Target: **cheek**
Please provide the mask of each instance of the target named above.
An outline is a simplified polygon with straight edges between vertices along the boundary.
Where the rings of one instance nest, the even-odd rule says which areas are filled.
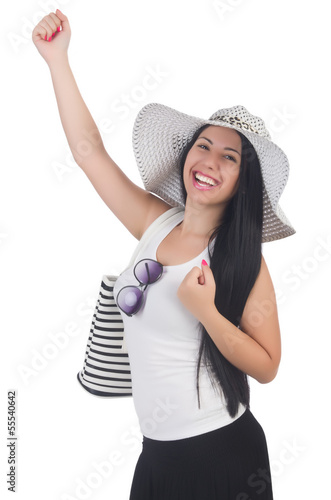
[[[190,162],[190,158],[187,156],[184,166],[183,171],[183,175],[182,175],[185,188],[187,189],[187,184],[189,180],[190,174],[190,166],[189,168]]]
[[[235,179],[233,180],[236,181],[239,177],[240,170],[240,166],[237,164],[232,163],[232,164],[229,165],[228,170],[229,178]]]
[[[238,166],[234,165],[228,169],[227,176],[229,184],[233,186],[234,187],[238,185],[239,183],[240,168]]]

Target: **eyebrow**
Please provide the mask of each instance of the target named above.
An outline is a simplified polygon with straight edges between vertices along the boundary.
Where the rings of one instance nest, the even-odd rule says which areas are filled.
[[[233,151],[237,153],[240,157],[241,155],[238,151],[234,149],[229,147],[226,147],[223,149]],[[203,136],[199,137],[199,139],[204,139],[208,141],[212,146],[213,144],[213,142],[209,139]]]

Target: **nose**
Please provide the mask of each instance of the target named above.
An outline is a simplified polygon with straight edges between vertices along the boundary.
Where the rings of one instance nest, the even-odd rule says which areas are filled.
[[[221,172],[221,161],[219,157],[215,154],[211,154],[205,160],[205,165],[207,169],[211,172],[217,173],[216,174]]]

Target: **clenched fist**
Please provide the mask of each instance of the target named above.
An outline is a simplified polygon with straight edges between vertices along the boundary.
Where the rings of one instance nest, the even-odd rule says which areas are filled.
[[[40,54],[44,58],[48,65],[64,56],[66,57],[71,35],[71,31],[68,19],[58,8],[55,13],[51,13],[43,18],[35,27],[32,33],[32,39]]]
[[[195,267],[187,274],[179,287],[177,291],[177,295],[185,307],[203,324],[210,310],[215,309],[214,299],[215,301],[216,285],[212,271],[204,260],[202,263],[202,269]]]

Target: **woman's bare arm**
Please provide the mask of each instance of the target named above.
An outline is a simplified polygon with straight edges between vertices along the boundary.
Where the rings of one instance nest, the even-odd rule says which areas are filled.
[[[70,66],[67,52],[71,35],[70,26],[67,17],[57,9],[56,13],[51,13],[43,18],[33,31],[32,38],[38,50],[49,66],[50,71],[62,125],[75,161],[85,173],[102,199],[115,215],[138,240],[151,222],[170,207],[167,203],[133,183],[110,157],[105,148],[99,131],[81,95]],[[62,31],[57,30],[61,25]]]
[[[212,271],[208,265],[202,265],[202,269],[195,267],[186,276],[178,289],[177,294],[181,301],[204,326],[217,347],[229,362],[261,383],[267,383],[273,380],[277,373],[281,357],[281,341],[276,300],[273,284],[263,256],[259,274],[246,302],[240,324],[241,330],[219,313],[214,302],[216,286]],[[205,284],[199,284],[202,276]]]

